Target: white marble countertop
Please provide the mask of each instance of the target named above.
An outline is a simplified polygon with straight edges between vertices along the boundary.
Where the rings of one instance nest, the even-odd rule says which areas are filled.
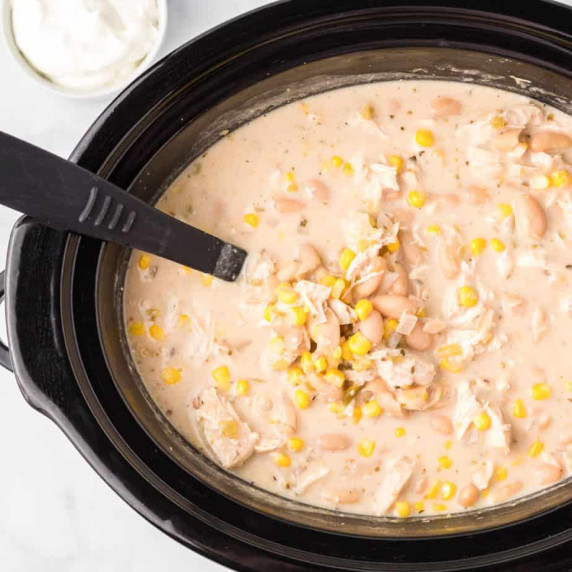
[[[30,408],[21,396],[12,374],[0,369],[0,440],[2,451],[2,467],[0,474],[0,569],[6,572],[143,572],[158,570],[208,572],[223,568],[188,550],[158,531],[130,508],[98,477],[58,429],[47,419]],[[82,135],[111,99],[84,101],[69,99],[50,93],[30,80],[13,62],[4,44],[0,42],[0,68],[2,75],[0,98],[0,129],[67,157]],[[225,20],[266,3],[262,0],[169,0],[169,26],[162,56],[194,36]],[[0,260],[4,260],[11,227],[19,215],[0,206]]]
[[[0,368],[0,441],[2,453],[2,467],[0,471],[0,569],[4,572],[153,572],[159,570],[205,572],[220,571],[224,569],[178,544],[145,521],[111,490],[89,466],[55,425],[26,404],[11,374]],[[72,100],[49,92],[28,78],[11,59],[4,42],[0,40],[0,69],[2,73],[0,99],[0,129],[66,157],[111,98],[89,101]],[[230,18],[267,3],[263,0],[169,0],[169,23],[166,39],[160,55],[166,54],[193,37]],[[0,260],[4,261],[11,227],[20,215],[0,206]]]

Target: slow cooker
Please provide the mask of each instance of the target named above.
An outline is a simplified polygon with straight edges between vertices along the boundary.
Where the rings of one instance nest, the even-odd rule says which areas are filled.
[[[418,570],[572,570],[572,486],[567,480],[533,495],[492,508],[446,516],[404,519],[369,517],[312,507],[265,492],[223,471],[184,440],[156,408],[139,379],[128,352],[121,319],[122,285],[128,252],[120,247],[49,229],[26,217],[17,222],[11,237],[6,270],[5,298],[9,346],[0,348],[0,363],[12,368],[26,401],[53,420],[105,481],[138,512],[171,537],[198,552],[237,570],[305,570],[328,569],[401,571]],[[72,153],[72,160],[152,203],[186,164],[227,132],[284,103],[341,86],[392,79],[441,79],[489,85],[524,94],[572,113],[572,42],[571,11],[562,5],[538,0],[519,3],[500,0],[422,2],[363,0],[292,0],[275,3],[222,25],[173,52],[126,89],[102,114]]]

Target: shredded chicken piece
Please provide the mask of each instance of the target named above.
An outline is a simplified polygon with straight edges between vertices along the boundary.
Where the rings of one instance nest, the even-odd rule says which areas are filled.
[[[325,307],[330,294],[331,288],[327,286],[306,280],[300,280],[294,285],[294,289],[301,297],[305,305],[308,307],[311,314],[314,318],[314,324],[326,322]]]
[[[254,453],[254,446],[258,439],[258,435],[250,430],[248,424],[242,421],[230,403],[224,398],[220,396],[216,388],[207,388],[199,395],[195,418],[202,430],[205,440],[221,464],[226,468],[231,468],[240,465]]]
[[[313,484],[319,481],[330,473],[330,469],[322,465],[311,464],[302,470],[299,474],[295,475],[296,481],[293,489],[296,494],[302,494]]]
[[[273,259],[265,249],[264,249],[257,253],[252,253],[249,257],[249,261],[246,272],[247,282],[254,284],[261,284],[271,276],[276,271],[276,265]]]
[[[473,471],[472,476],[472,480],[476,487],[480,490],[484,490],[488,487],[493,475],[494,467],[493,462],[489,460],[485,460],[478,464],[476,468]]]
[[[380,515],[386,512],[391,507],[398,497],[400,493],[408,483],[414,471],[415,463],[411,458],[404,456],[402,457],[392,458],[387,461],[384,478],[375,493],[375,504],[376,514]]]

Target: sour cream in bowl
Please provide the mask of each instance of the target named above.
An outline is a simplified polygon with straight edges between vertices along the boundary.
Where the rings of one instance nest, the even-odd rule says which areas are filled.
[[[167,18],[166,0],[10,0],[5,2],[3,15],[5,36],[10,50],[19,64],[31,76],[50,89],[69,96],[82,98],[103,96],[115,92],[133,80],[155,58],[165,33]]]

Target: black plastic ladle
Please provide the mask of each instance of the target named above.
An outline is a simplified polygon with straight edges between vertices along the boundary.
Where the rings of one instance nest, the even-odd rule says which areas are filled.
[[[12,136],[0,132],[0,203],[36,219],[42,223],[53,228],[77,233],[134,248],[160,256],[227,281],[234,281],[240,273],[247,254],[244,250],[182,222],[158,210],[113,184],[77,165]]]

